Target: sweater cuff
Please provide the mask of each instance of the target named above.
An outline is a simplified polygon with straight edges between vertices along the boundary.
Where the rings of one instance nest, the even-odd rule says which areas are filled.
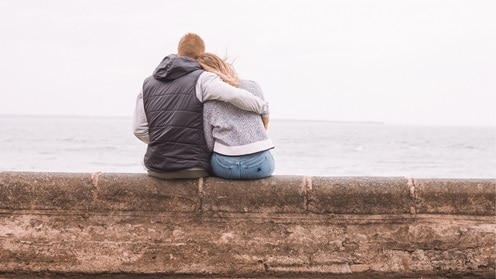
[[[264,111],[261,115],[263,116],[261,117],[269,117],[270,111],[269,107],[269,103],[267,101],[264,107]]]

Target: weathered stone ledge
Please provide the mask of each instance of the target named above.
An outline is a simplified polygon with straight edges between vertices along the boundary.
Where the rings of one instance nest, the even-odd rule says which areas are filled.
[[[144,174],[94,174],[0,172],[0,277],[9,278],[63,277],[141,278],[184,277],[292,277],[320,278],[332,276],[338,278],[420,278],[472,277],[495,278],[496,230],[495,217],[496,179],[428,179],[373,177],[322,177],[278,176],[256,181],[233,181],[214,178],[168,181],[157,180]]]

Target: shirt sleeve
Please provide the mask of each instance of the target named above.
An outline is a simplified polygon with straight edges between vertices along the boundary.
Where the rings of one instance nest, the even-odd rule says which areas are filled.
[[[269,106],[267,102],[245,90],[234,87],[221,80],[216,74],[205,71],[205,72],[200,75],[196,87],[197,98],[202,102],[213,100],[223,101],[231,104],[241,109],[253,112],[264,115],[269,115]]]
[[[140,93],[137,98],[134,112],[133,121],[133,132],[136,137],[148,145],[149,141],[148,122],[146,116],[144,108],[143,98],[143,94],[141,93]]]
[[[213,128],[211,124],[210,123],[211,116],[210,109],[208,109],[209,103],[206,103],[205,106],[203,117],[204,124],[203,126],[204,130],[204,134],[208,150],[211,152],[213,151],[214,145],[215,140],[213,136]]]

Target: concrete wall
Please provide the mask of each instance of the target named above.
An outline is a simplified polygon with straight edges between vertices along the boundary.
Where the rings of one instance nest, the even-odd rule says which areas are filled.
[[[99,277],[104,278],[220,277],[361,278],[430,278],[465,277],[494,278],[496,256],[495,221],[496,180],[418,179],[374,177],[319,177],[279,176],[257,181],[229,181],[216,178],[176,181],[161,181],[142,174],[88,174],[0,172],[0,278],[70,277],[75,278]]]

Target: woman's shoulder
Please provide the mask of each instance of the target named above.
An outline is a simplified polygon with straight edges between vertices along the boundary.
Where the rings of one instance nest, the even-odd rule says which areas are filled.
[[[260,85],[256,82],[252,80],[249,80],[241,79],[238,87],[240,88],[248,91],[255,95],[263,98],[263,94]]]
[[[239,86],[242,87],[240,86],[253,87],[260,87],[258,83],[252,80],[242,79],[240,79],[240,81]]]

